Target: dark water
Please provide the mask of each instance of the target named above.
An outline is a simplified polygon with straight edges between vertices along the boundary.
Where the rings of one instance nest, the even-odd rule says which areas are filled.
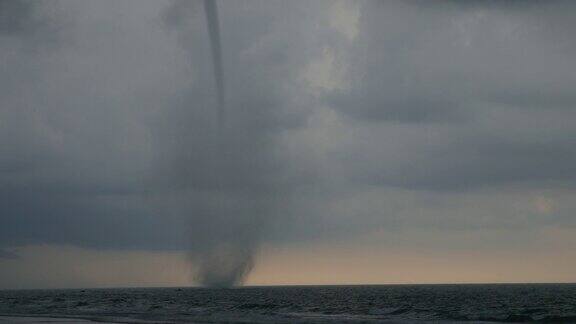
[[[423,321],[444,322],[541,322],[576,323],[576,284],[528,284],[524,285],[410,285],[388,286],[318,286],[296,287],[263,287],[228,289],[211,289],[189,288],[57,290],[0,291],[0,314],[83,318],[102,321],[139,323],[143,322],[164,323],[214,323],[225,322],[248,323],[341,323],[376,322],[407,323]]]

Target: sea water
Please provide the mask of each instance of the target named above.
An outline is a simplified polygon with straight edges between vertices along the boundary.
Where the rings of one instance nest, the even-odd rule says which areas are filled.
[[[576,284],[499,284],[495,285],[399,285],[377,286],[300,286],[278,287],[251,287],[227,289],[178,288],[122,289],[34,290],[0,291],[0,314],[7,316],[29,316],[49,318],[76,319],[123,323],[215,323],[369,323],[373,322],[410,323],[425,321],[442,322],[545,322],[576,323]]]

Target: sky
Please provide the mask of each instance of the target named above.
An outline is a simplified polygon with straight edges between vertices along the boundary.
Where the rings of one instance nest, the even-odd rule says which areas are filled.
[[[218,100],[203,1],[141,0],[0,0],[0,288],[41,288],[193,285],[200,268],[214,259],[246,264],[246,285],[487,282],[576,282],[576,201],[576,94],[576,42],[572,35],[576,2],[565,0],[467,1],[445,0],[243,0],[218,2],[226,101],[225,123],[218,125]]]

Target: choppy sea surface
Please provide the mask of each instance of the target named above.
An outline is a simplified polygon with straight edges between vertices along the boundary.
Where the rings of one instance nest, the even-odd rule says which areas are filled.
[[[496,285],[400,285],[378,286],[303,286],[281,287],[254,287],[227,289],[178,288],[124,289],[36,290],[0,291],[0,323],[33,321],[22,316],[41,318],[46,322],[86,323],[80,320],[114,323],[365,323],[386,322],[390,323],[443,322],[537,322],[576,323],[576,284],[521,284],[513,285],[500,284]]]

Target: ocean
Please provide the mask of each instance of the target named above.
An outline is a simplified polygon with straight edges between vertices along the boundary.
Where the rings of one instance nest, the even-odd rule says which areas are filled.
[[[47,290],[26,290],[0,291],[0,322],[45,323],[85,323],[91,321],[111,323],[378,323],[414,323],[424,321],[454,323],[535,322],[576,323],[576,284],[482,284],[478,285],[406,285],[249,287],[226,289],[190,288],[103,289]]]

